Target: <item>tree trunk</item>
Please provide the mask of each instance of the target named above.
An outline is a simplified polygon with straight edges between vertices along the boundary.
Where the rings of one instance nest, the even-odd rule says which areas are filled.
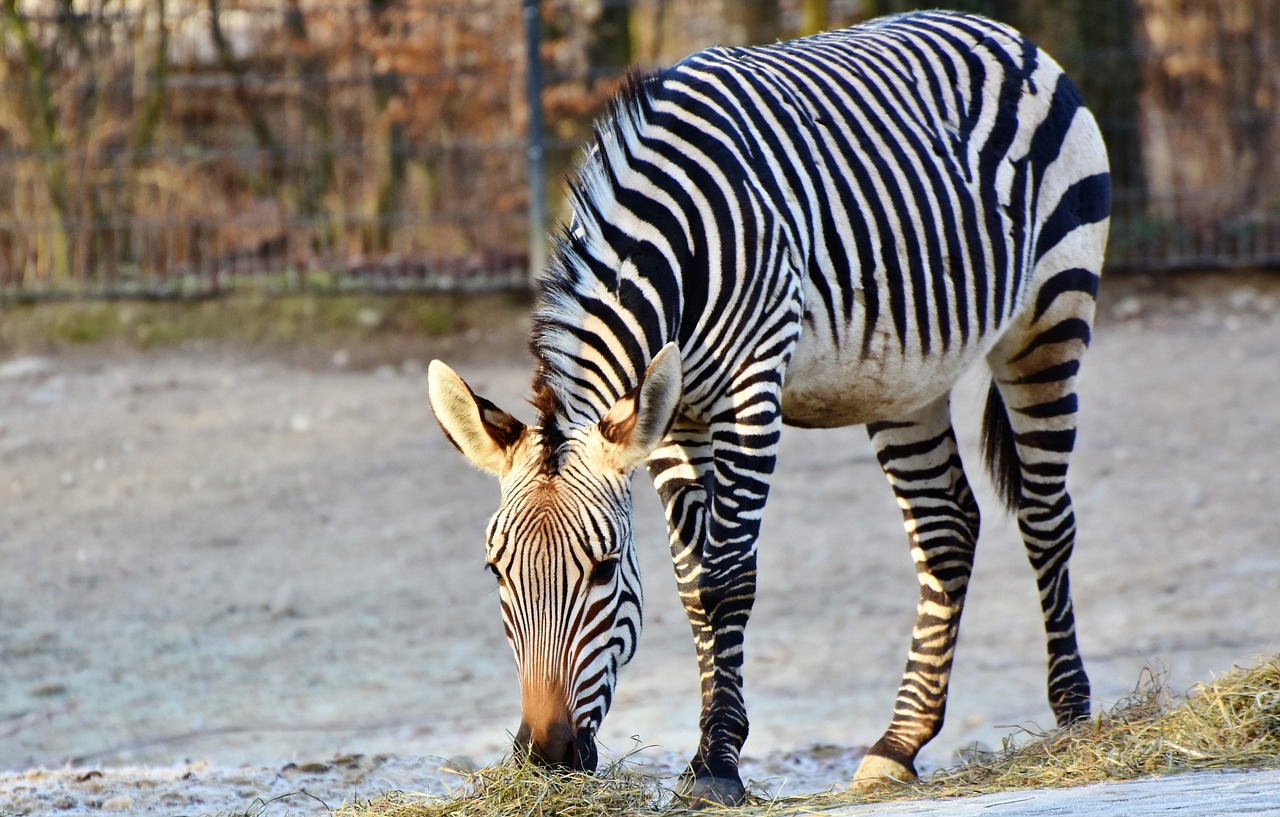
[[[777,0],[727,0],[723,8],[725,23],[725,45],[757,45],[774,43],[779,38],[779,12]]]
[[[1253,219],[1280,205],[1280,167],[1275,156],[1280,150],[1280,122],[1276,119],[1280,93],[1280,1],[1224,2],[1217,0],[1139,0],[1141,42],[1149,54],[1141,66],[1140,121],[1151,212],[1156,218],[1206,227],[1227,220]]]
[[[60,134],[57,111],[54,106],[48,68],[39,45],[32,36],[26,17],[17,8],[16,0],[5,0],[2,7],[4,27],[17,39],[22,52],[26,70],[26,84],[24,91],[27,98],[29,137],[40,167],[46,195],[49,249],[48,256],[48,273],[54,284],[61,285],[70,282],[70,245],[67,215],[67,188],[65,147]]]
[[[129,162],[122,195],[121,209],[125,224],[120,244],[126,261],[142,261],[148,256],[146,242],[155,240],[155,236],[149,236],[144,232],[141,238],[133,231],[138,218],[138,199],[139,183],[144,167],[151,159],[151,152],[166,102],[166,79],[168,71],[168,27],[165,0],[156,0],[157,32],[153,49],[149,56],[145,49],[148,27],[147,12],[142,12],[137,21],[133,90],[134,130],[131,140]],[[114,269],[114,257],[109,265]]]
[[[324,203],[324,197],[331,187],[337,173],[329,114],[328,86],[324,58],[312,53],[299,0],[289,0],[285,16],[285,29],[290,38],[298,80],[303,130],[301,145],[303,154],[290,175],[289,185],[294,191],[296,210],[305,220],[304,230],[309,236],[307,244],[310,250],[326,251],[337,243],[337,237]]]
[[[801,0],[800,28],[796,35],[801,36],[806,36],[822,32],[828,28],[828,5],[827,0]]]
[[[237,58],[221,27],[219,0],[208,0],[210,33],[220,66],[233,77],[232,95],[241,114],[248,123],[258,146],[267,152],[271,159],[270,175],[274,181],[279,181],[282,170],[281,166],[284,156],[284,150],[276,140],[263,112],[249,97],[245,84],[246,71]]]
[[[1098,121],[1108,148],[1113,190],[1113,215],[1122,220],[1139,214],[1144,205],[1146,192],[1138,125],[1138,53],[1134,46],[1136,9],[1134,0],[1077,0],[1075,29],[1079,40],[1064,49],[1059,58],[1079,87],[1086,103]]]
[[[592,22],[590,27],[588,49],[588,61],[591,68],[619,71],[628,67],[632,63],[631,9],[624,3],[602,2],[599,14]]]

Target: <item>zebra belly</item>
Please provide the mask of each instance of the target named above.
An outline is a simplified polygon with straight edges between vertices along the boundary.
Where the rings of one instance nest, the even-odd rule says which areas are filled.
[[[834,427],[862,424],[901,417],[927,405],[948,392],[959,378],[985,351],[976,346],[926,356],[908,347],[905,351],[886,333],[876,333],[868,350],[851,346],[846,348],[806,331],[798,342],[785,375],[782,398],[783,421],[791,425],[809,427]]]

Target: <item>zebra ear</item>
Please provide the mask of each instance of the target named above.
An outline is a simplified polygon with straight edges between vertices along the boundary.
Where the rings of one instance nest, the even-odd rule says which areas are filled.
[[[639,385],[616,403],[600,422],[598,428],[610,451],[611,459],[620,471],[628,471],[642,463],[661,442],[673,424],[682,399],[682,367],[678,349],[674,343],[669,343],[655,356],[642,377]]]
[[[507,450],[518,441],[526,427],[509,414],[490,402],[476,395],[455,372],[439,360],[432,360],[428,370],[429,400],[437,421],[448,440],[473,464],[483,470],[502,476],[508,465]]]

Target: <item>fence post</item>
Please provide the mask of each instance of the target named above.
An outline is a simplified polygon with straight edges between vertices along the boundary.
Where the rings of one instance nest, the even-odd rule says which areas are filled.
[[[526,155],[528,168],[529,281],[533,281],[542,271],[546,261],[547,234],[545,149],[543,133],[542,76],[540,53],[540,23],[539,0],[523,0],[523,13],[527,53],[526,90],[529,113]]]

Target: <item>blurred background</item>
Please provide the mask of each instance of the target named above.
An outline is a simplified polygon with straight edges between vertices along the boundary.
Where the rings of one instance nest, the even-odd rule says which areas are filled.
[[[1110,251],[1111,269],[1275,265],[1280,259],[1280,3],[1273,0],[698,0],[424,0],[6,0],[0,7],[0,299],[19,300],[71,295],[202,296],[245,287],[267,291],[520,289],[527,285],[545,227],[564,215],[564,183],[592,126],[628,66],[658,68],[706,45],[764,43],[919,7],[947,6],[986,14],[1019,26],[1067,67],[1101,122],[1111,151],[1117,198]],[[537,63],[530,62],[529,33],[537,34]]]

